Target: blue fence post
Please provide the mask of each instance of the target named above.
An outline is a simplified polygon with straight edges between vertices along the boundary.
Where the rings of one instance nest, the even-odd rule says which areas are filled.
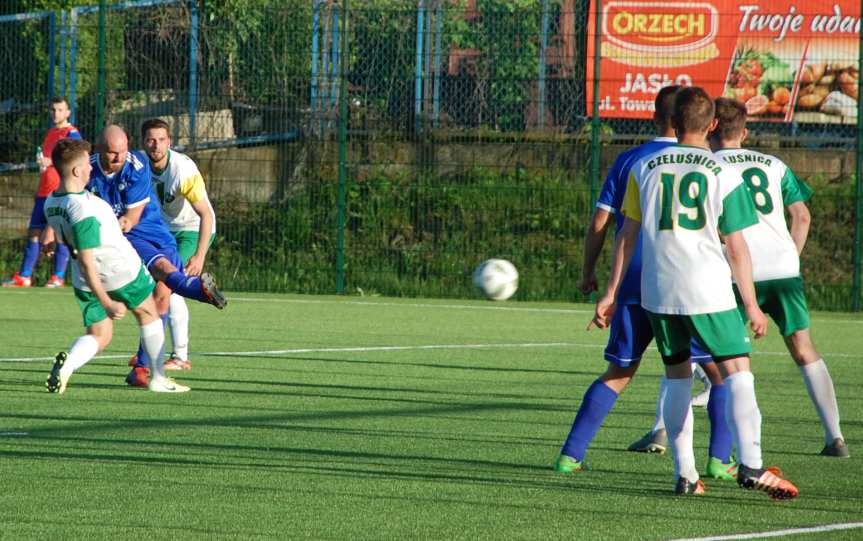
[[[422,82],[423,78],[423,37],[425,10],[425,0],[418,0],[417,23],[416,52],[415,87],[415,130],[418,134],[421,130],[421,120],[423,92]]]
[[[311,77],[310,100],[310,108],[312,120],[317,109],[318,87],[319,39],[320,13],[321,0],[313,0],[313,7],[312,30],[311,59]]]
[[[58,95],[66,96],[66,45],[68,33],[67,28],[67,16],[66,11],[61,11],[60,27],[59,68],[60,86]]]
[[[72,8],[70,12],[70,54],[69,77],[69,85],[68,100],[71,113],[70,120],[73,124],[77,124],[77,109],[76,88],[77,80],[76,71],[77,49],[77,20],[79,8]]]
[[[190,0],[190,10],[191,20],[189,50],[190,57],[189,62],[189,94],[188,98],[189,118],[189,137],[190,145],[193,149],[197,144],[197,133],[196,118],[198,105],[198,17],[197,0]]]
[[[543,10],[542,17],[541,40],[538,71],[538,107],[537,111],[538,117],[538,125],[540,128],[544,127],[546,99],[546,55],[548,44],[549,23],[550,13],[548,0],[543,0],[542,9]]]
[[[56,13],[51,12],[49,16],[49,28],[47,40],[49,64],[47,87],[47,93],[49,100],[55,93],[55,80],[56,58],[56,33],[57,28]]]
[[[440,102],[441,57],[442,56],[441,45],[442,24],[443,12],[442,2],[439,2],[436,11],[436,32],[434,50],[434,76],[433,99],[433,124],[436,129],[439,124]]]

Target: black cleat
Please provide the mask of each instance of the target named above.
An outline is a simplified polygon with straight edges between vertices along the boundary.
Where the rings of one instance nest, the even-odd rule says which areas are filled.
[[[64,379],[61,374],[61,370],[67,358],[67,353],[61,351],[56,355],[55,360],[50,373],[46,381],[46,387],[48,392],[53,393],[64,393],[68,377]]]
[[[760,468],[750,468],[742,464],[738,466],[737,479],[738,485],[745,489],[762,491],[768,494],[772,499],[792,499],[798,496],[799,491],[795,485],[789,481],[783,478],[783,473],[778,467]]]
[[[706,492],[706,488],[704,484],[700,479],[694,482],[691,482],[683,477],[679,477],[675,487],[675,495],[702,495]]]
[[[850,458],[850,453],[847,446],[842,438],[835,438],[831,444],[825,446],[820,453],[821,456],[825,456],[841,458]]]

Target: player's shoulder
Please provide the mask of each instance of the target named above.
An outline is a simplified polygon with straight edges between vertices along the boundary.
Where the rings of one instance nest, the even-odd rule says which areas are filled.
[[[135,150],[136,151],[128,151],[126,161],[136,173],[140,173],[149,170],[148,158],[144,154],[143,152]]]
[[[171,162],[181,174],[185,175],[198,173],[198,169],[197,165],[191,157],[183,153],[171,149]]]

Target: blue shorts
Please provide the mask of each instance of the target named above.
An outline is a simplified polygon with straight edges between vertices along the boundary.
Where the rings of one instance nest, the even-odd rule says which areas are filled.
[[[609,338],[604,355],[606,360],[613,363],[622,368],[628,368],[631,364],[640,362],[645,350],[654,337],[646,312],[640,305],[630,304],[618,305],[612,320]],[[693,339],[691,346],[691,358],[693,362],[704,363],[713,361],[712,357]]]
[[[180,258],[176,243],[171,236],[170,242],[160,242],[147,239],[143,239],[136,236],[127,236],[127,238],[138,254],[149,271],[152,271],[151,267],[159,258],[165,258],[177,268],[181,273],[184,269],[183,264]]]
[[[29,229],[33,229],[44,230],[48,225],[44,210],[44,205],[47,197],[34,197],[34,205],[31,214],[29,225]]]

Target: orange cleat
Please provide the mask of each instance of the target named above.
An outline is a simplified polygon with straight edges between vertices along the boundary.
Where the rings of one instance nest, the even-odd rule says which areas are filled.
[[[175,371],[191,370],[191,362],[188,360],[183,360],[172,355],[169,359],[164,362],[163,366],[164,370]]]
[[[3,281],[2,284],[3,287],[20,287],[24,288],[32,286],[32,278],[28,276],[29,277],[22,277],[19,273],[15,273],[11,279]]]
[[[56,275],[52,275],[51,277],[44,285],[45,288],[62,288],[64,285],[64,279]]]
[[[746,489],[763,491],[775,500],[792,499],[798,496],[799,492],[796,486],[788,480],[784,479],[782,471],[777,467],[769,467],[765,469],[750,468],[741,464],[738,469],[737,481],[740,486]]]
[[[135,387],[142,387],[147,388],[149,384],[149,369],[142,367],[135,367],[130,371],[125,380],[128,385]]]

